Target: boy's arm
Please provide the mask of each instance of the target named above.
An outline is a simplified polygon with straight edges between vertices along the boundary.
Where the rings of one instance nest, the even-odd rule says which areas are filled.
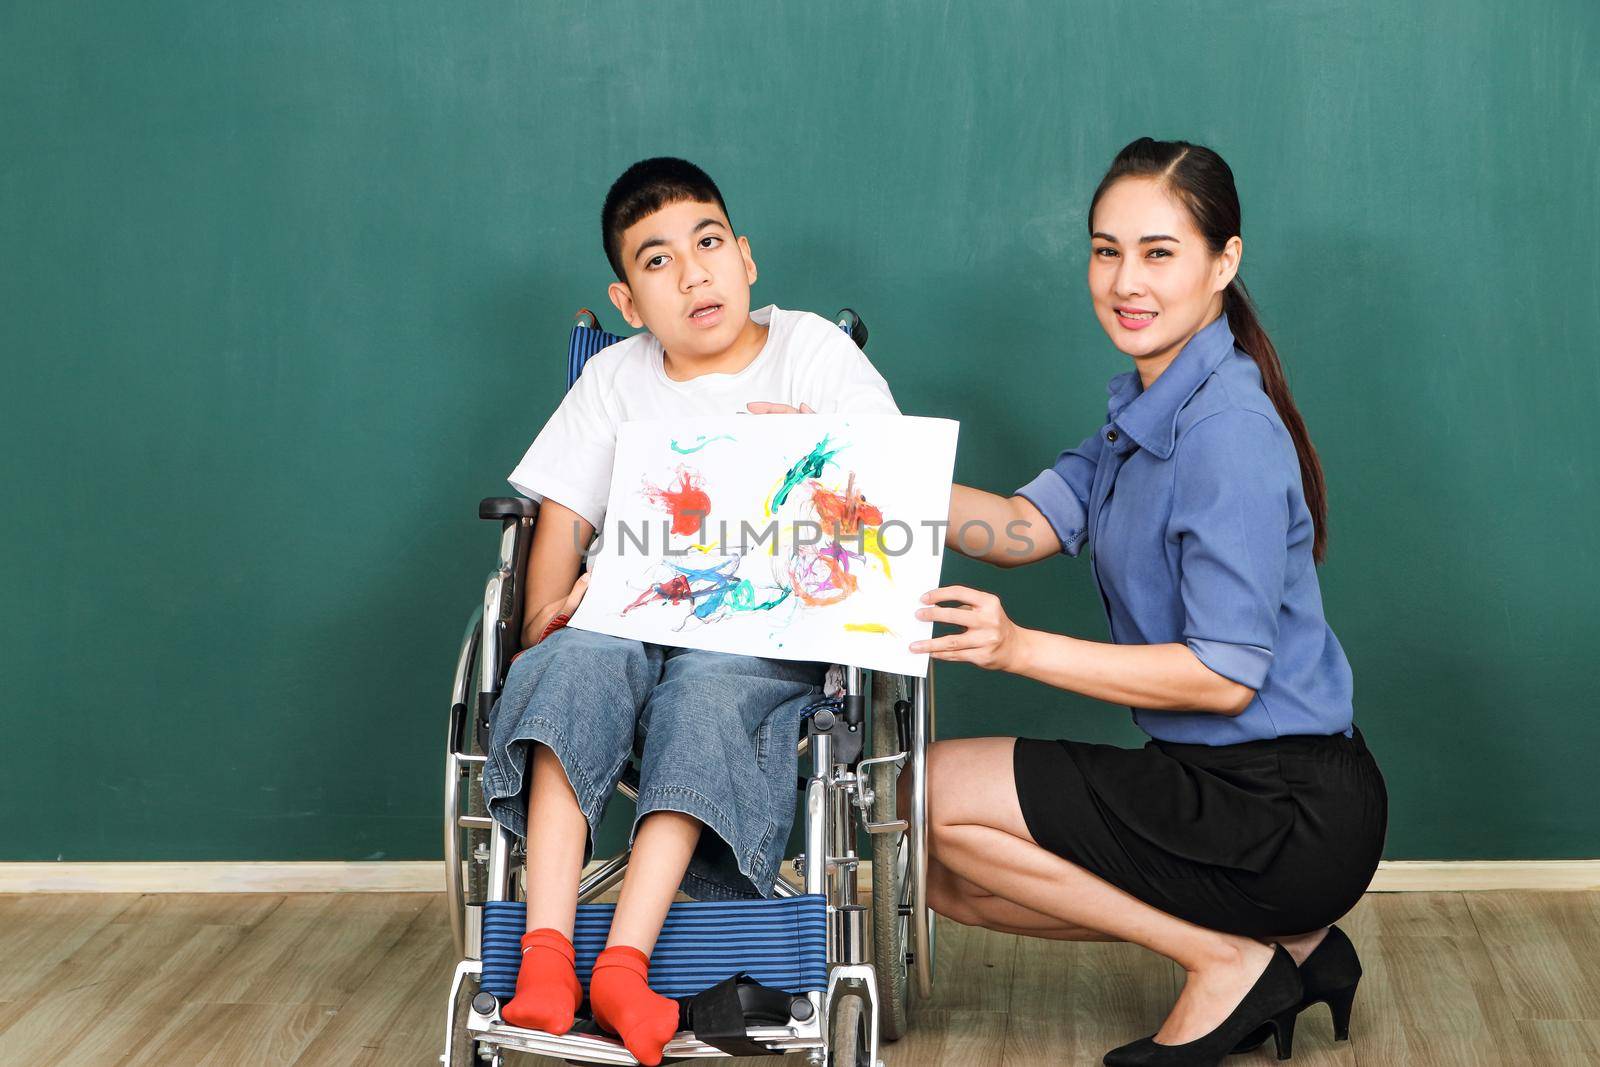
[[[581,546],[589,545],[594,533],[594,526],[574,511],[547,497],[540,506],[528,557],[524,588],[524,611],[520,645],[525,648],[537,640],[546,625],[562,606],[577,581],[581,559]]]

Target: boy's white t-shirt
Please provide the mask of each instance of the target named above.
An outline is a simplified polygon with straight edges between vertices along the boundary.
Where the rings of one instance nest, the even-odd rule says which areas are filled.
[[[840,327],[810,312],[784,310],[771,305],[751,312],[751,320],[769,327],[764,347],[747,367],[737,373],[708,373],[682,383],[665,375],[662,345],[649,331],[634,335],[596,353],[507,480],[517,491],[536,501],[552,498],[601,529],[607,505],[618,426],[625,421],[745,413],[748,401],[771,401],[798,407],[803,403],[819,414],[854,413],[900,414],[884,379]]]

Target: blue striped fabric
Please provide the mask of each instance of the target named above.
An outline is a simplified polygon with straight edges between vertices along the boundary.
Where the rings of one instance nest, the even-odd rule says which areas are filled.
[[[569,341],[568,389],[576,382],[588,360],[597,352],[623,338],[596,328],[589,327],[580,323],[574,325]]]
[[[797,994],[826,988],[826,900],[818,894],[788,898],[726,902],[677,902],[672,905],[651,958],[650,985],[659,994],[675,998],[691,996],[735,973],[745,971],[762,984]],[[520,959],[520,939],[525,930],[525,906],[522,902],[488,902],[483,905],[481,987],[504,1003],[513,996]],[[616,906],[588,904],[579,906],[574,939],[579,979],[587,987],[594,960],[604,945]]]

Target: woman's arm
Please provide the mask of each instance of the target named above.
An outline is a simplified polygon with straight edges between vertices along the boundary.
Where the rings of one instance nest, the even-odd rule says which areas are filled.
[[[1200,661],[1186,644],[1133,645],[1093,642],[1044,631],[1019,629],[1016,674],[1110,703],[1151,710],[1180,711],[1205,711],[1230,716],[1238,715],[1249,705],[1256,691],[1217,674]]]
[[[1255,690],[1213,672],[1185,644],[1127,645],[1092,642],[1057,634],[1017,627],[1007,616],[997,595],[954,585],[933,591],[921,598],[930,605],[952,603],[954,607],[930,606],[918,610],[917,618],[964,627],[964,632],[912,643],[910,651],[931,653],[935,659],[968,662],[984,668],[1002,670],[1110,703],[1154,710],[1211,712],[1231,716],[1241,713],[1255,696]]]
[[[1059,553],[1060,545],[1056,535],[1036,506],[1021,496],[1005,497],[960,484],[953,484],[945,541],[947,548],[972,558],[1006,568],[1032,563]]]
[[[524,589],[524,614],[520,645],[526,648],[536,641],[548,622],[555,616],[574,592],[584,548],[593,537],[594,527],[574,511],[548,498],[540,506],[528,557]]]

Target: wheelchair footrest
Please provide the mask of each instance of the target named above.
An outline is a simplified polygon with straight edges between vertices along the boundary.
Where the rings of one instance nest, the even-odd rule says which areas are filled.
[[[574,1064],[611,1064],[637,1066],[638,1062],[615,1037],[576,1028],[567,1034],[559,1036],[497,1024],[479,1033],[478,1038],[498,1048],[561,1059]],[[823,1047],[823,1040],[815,1022],[802,1027],[768,1027],[751,1030],[748,1035],[764,1055],[775,1055]],[[693,1032],[681,1031],[668,1042],[663,1051],[663,1064],[688,1059],[727,1055],[724,1051],[697,1038]]]
[[[672,904],[651,958],[649,984],[658,994],[676,999],[693,996],[742,971],[762,985],[796,995],[826,989],[826,900],[817,894],[767,900],[677,902]],[[481,988],[504,1004],[513,997],[526,918],[524,903],[492,901],[483,904]],[[578,978],[587,988],[594,961],[605,944],[616,905],[579,905],[574,940]]]
[[[687,1030],[699,1041],[734,1057],[768,1054],[768,1048],[750,1037],[749,1032],[753,1027],[787,1025],[793,1020],[804,1022],[814,1014],[811,1002],[802,996],[767,987],[741,972],[713,985],[692,997],[680,1000],[680,1031]]]

